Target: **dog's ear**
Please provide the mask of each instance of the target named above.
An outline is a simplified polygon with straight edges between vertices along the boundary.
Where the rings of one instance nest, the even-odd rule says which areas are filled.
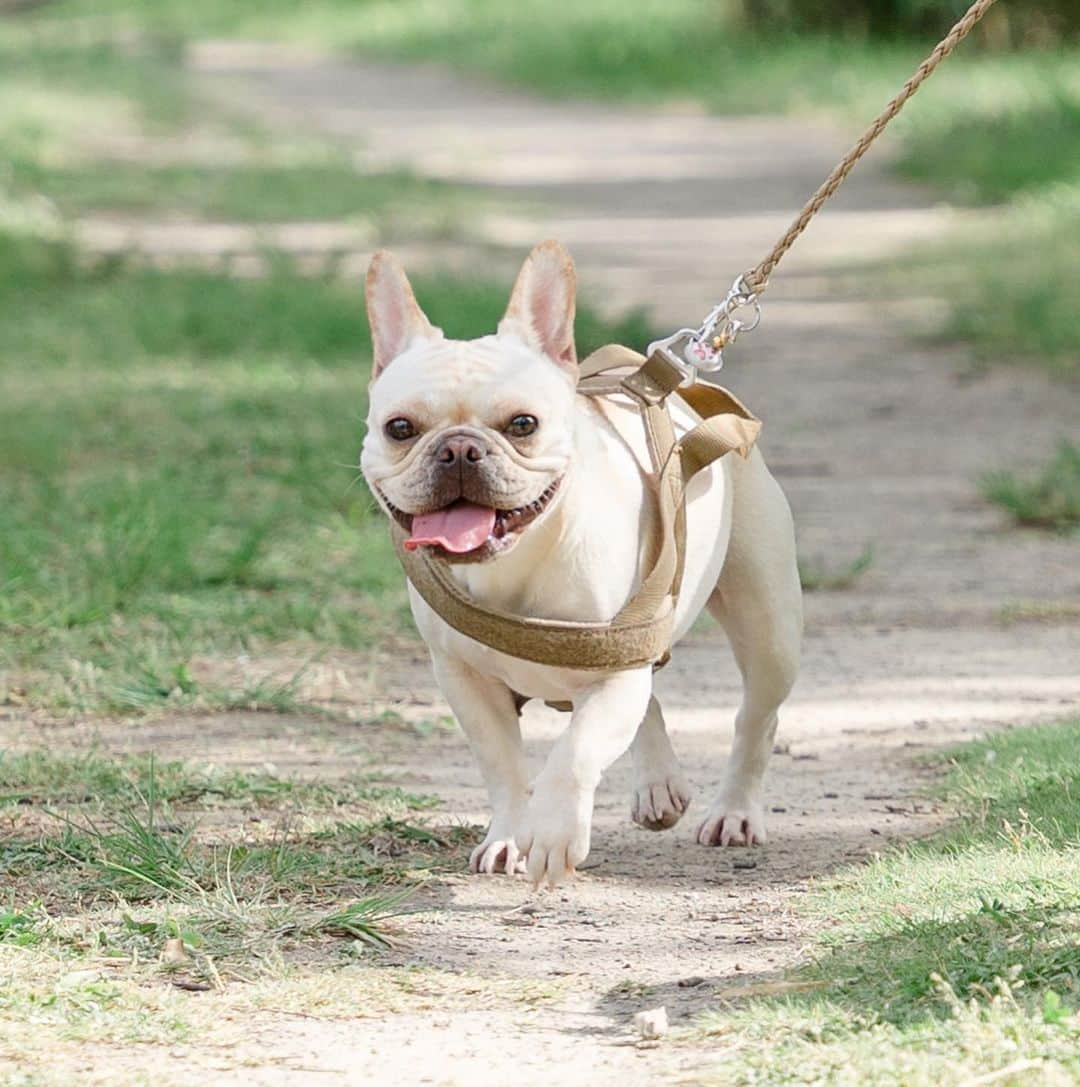
[[[381,249],[372,256],[366,279],[366,300],[373,347],[373,361],[372,380],[374,381],[389,364],[419,339],[440,340],[444,336],[440,329],[433,327],[417,303],[411,286],[400,263],[390,252]]]
[[[516,281],[507,310],[499,326],[499,332],[517,335],[531,346],[545,354],[577,379],[577,360],[574,336],[576,277],[573,261],[566,249],[557,241],[546,241],[534,248],[525,261]]]

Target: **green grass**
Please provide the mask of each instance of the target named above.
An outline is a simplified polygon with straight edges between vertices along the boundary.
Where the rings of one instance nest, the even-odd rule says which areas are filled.
[[[966,1083],[1024,1061],[1014,1077],[1004,1075],[995,1083],[1072,1083],[1080,1069],[1080,721],[998,733],[954,752],[942,793],[958,810],[957,820],[943,832],[848,870],[816,891],[807,906],[819,934],[813,965],[779,982],[769,979],[730,991],[720,1006],[703,1017],[693,1037],[719,1040],[727,1046],[718,1083],[928,1085]]]
[[[839,591],[852,588],[858,581],[873,565],[874,551],[872,546],[868,545],[854,558],[839,563],[829,560],[799,558],[799,574],[802,587],[805,592],[828,591]]]
[[[187,699],[199,693],[187,665],[195,651],[242,651],[269,639],[363,647],[395,627],[403,601],[384,534],[353,468],[362,433],[367,336],[357,289],[337,281],[308,280],[281,266],[264,280],[246,282],[199,272],[162,273],[120,265],[83,270],[67,248],[0,239],[4,305],[22,316],[0,332],[0,468],[9,500],[7,529],[0,540],[0,622],[11,663],[50,674],[40,695],[55,704],[124,710]]]
[[[477,828],[439,824],[427,811],[437,799],[355,779],[300,781],[246,768],[233,771],[105,753],[59,756],[43,748],[0,760],[0,791],[8,803],[0,851],[0,1049],[53,1082],[64,1082],[66,1053],[85,1042],[115,1044],[130,1055],[131,1042],[232,1046],[232,1024],[254,1022],[260,1010],[350,1018],[427,1005],[441,989],[450,1002],[470,985],[467,977],[444,979],[405,967],[392,972],[374,965],[397,943],[403,915],[417,910],[416,894],[435,873],[461,867]],[[110,1082],[146,1082],[144,1074],[124,1072],[130,1061],[110,1063]]]
[[[992,215],[961,226],[940,241],[920,247],[896,262],[892,270],[877,277],[876,293],[898,294],[921,300],[931,298],[946,301],[944,317],[931,333],[933,338],[970,344],[976,366],[1002,361],[1023,365],[1036,364],[1057,376],[1075,380],[1080,374],[1080,321],[1070,285],[1080,278],[1080,180],[1073,184],[1062,183],[1037,192],[1026,192]]]
[[[369,339],[359,287],[336,278],[300,276],[282,259],[261,279],[243,280],[196,270],[157,271],[122,261],[87,267],[67,245],[0,235],[0,306],[19,320],[0,322],[0,479],[5,495],[5,531],[0,537],[0,639],[11,686],[29,689],[32,702],[75,709],[136,712],[168,705],[260,704],[287,709],[293,702],[288,684],[222,691],[201,683],[191,662],[196,654],[248,652],[286,641],[311,656],[327,645],[363,650],[400,626],[405,611],[402,581],[382,523],[352,466],[362,439]],[[493,328],[505,305],[504,285],[420,276],[417,291],[432,318],[452,335],[472,336]],[[611,328],[584,309],[579,328],[583,350],[611,338],[644,343],[648,331],[638,319]]]
[[[1004,202],[1027,193],[1039,194],[1049,188],[1080,185],[1080,78],[1075,73],[1075,58],[1073,71],[1050,64],[1044,73],[1031,68],[1019,79],[1007,80],[1004,87],[990,88],[993,69],[971,89],[980,91],[975,100],[950,115],[946,109],[936,110],[931,118],[917,119],[909,127],[899,168],[909,178],[929,182],[958,202],[988,204]]]
[[[302,133],[288,141],[203,100],[200,83],[180,67],[178,47],[165,48],[146,37],[138,49],[123,48],[102,35],[65,42],[57,36],[20,32],[22,21],[0,22],[0,222],[15,206],[44,203],[61,221],[97,212],[170,219],[185,217],[258,224],[288,221],[346,221],[366,228],[372,240],[443,235],[457,231],[475,204],[467,189],[418,178],[403,171],[374,174],[358,172],[346,150]],[[211,140],[211,151],[198,152],[199,141]],[[193,137],[194,151],[185,151],[186,138]]]
[[[1018,525],[1068,531],[1080,527],[1080,448],[1067,441],[1063,441],[1051,461],[1039,472],[1031,478],[1021,478],[1011,471],[1000,471],[986,475],[982,480],[981,489],[984,497],[1007,511]]]
[[[465,190],[417,178],[405,172],[370,175],[361,174],[346,161],[316,149],[297,162],[239,164],[227,167],[182,165],[151,167],[117,161],[93,161],[78,165],[47,166],[33,160],[9,161],[9,190],[16,199],[31,193],[48,198],[65,218],[106,211],[146,216],[160,213],[231,222],[328,221],[370,223],[375,239],[390,240],[416,236],[422,223],[429,234],[456,231],[470,203]]]
[[[1080,374],[1080,314],[1069,286],[1080,278],[1080,67],[1074,49],[1071,53],[1015,58],[1011,71],[994,58],[979,59],[942,109],[935,100],[926,111],[918,101],[904,127],[899,169],[907,177],[929,183],[950,198],[965,203],[1003,203],[1004,209],[970,228],[957,230],[941,243],[923,247],[914,254],[910,270],[918,291],[933,291],[949,304],[941,332],[947,338],[970,343],[981,360],[1035,361],[1059,375],[1075,378]]]
[[[0,874],[10,903],[0,911],[0,941],[23,946],[69,946],[56,919],[79,914],[100,916],[95,945],[113,955],[159,953],[168,938],[179,938],[191,953],[193,970],[201,958],[243,969],[258,969],[279,954],[304,954],[325,947],[327,937],[354,939],[377,948],[390,945],[387,922],[404,908],[406,896],[433,868],[460,863],[462,850],[475,840],[472,828],[417,823],[417,812],[432,807],[436,798],[375,786],[355,778],[319,783],[298,781],[262,772],[222,771],[179,762],[92,753],[61,757],[38,750],[0,761],[0,799],[34,813],[0,841]],[[205,981],[211,968],[203,961],[198,974]]]
[[[38,919],[31,913],[11,908],[0,907],[0,941],[18,946],[28,946],[38,942],[40,938],[40,932],[37,926]]]
[[[279,805],[283,803],[329,807],[370,802],[389,812],[420,810],[433,806],[433,797],[375,784],[362,777],[352,777],[331,783],[300,781],[265,772],[248,772],[212,766],[201,767],[179,760],[160,761],[151,757],[110,755],[94,749],[82,753],[58,755],[42,749],[18,753],[0,752],[0,810],[4,805],[111,804],[133,805],[152,792],[159,801],[169,804]]]
[[[48,108],[72,95],[83,102],[82,124],[107,129],[109,121],[136,116],[146,121],[160,134],[173,133],[202,114],[178,62],[181,58],[180,43],[160,35],[143,35],[137,49],[110,32],[89,34],[85,23],[75,27],[64,21],[49,24],[42,30],[33,15],[20,18],[0,17],[0,77],[7,86],[17,85],[23,90],[18,101],[5,96],[0,108],[0,119],[22,118],[22,133],[30,138],[36,137],[35,122],[53,112]],[[93,107],[104,105],[109,110],[103,115]]]

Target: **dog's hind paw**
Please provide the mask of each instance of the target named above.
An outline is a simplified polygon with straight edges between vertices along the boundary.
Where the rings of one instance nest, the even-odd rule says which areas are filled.
[[[729,804],[717,803],[710,810],[697,832],[697,841],[704,846],[752,846],[766,843],[767,837],[763,806],[756,803]]]
[[[631,816],[634,822],[645,829],[656,831],[669,829],[677,823],[688,808],[691,798],[689,785],[681,774],[673,774],[658,782],[644,783],[635,786],[631,804]]]

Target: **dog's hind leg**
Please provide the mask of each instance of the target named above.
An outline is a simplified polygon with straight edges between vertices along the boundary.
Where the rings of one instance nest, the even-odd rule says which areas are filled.
[[[691,792],[668,737],[660,705],[654,695],[631,745],[634,780],[631,812],[633,821],[644,828],[657,831],[670,828],[677,823],[689,805]]]
[[[708,608],[726,631],[743,679],[743,702],[736,716],[734,740],[722,787],[698,831],[698,841],[705,845],[750,845],[766,841],[762,781],[774,739],[780,706],[790,691],[797,675],[802,633],[802,605],[792,520],[787,501],[756,450],[748,461],[736,464],[732,535],[725,564]]]

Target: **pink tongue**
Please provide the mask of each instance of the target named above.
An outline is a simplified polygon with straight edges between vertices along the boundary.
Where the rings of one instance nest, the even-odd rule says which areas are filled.
[[[404,545],[407,550],[413,550],[426,545],[440,545],[452,553],[463,553],[471,551],[483,544],[494,529],[496,517],[494,509],[461,501],[441,510],[432,513],[413,515],[411,533]]]

